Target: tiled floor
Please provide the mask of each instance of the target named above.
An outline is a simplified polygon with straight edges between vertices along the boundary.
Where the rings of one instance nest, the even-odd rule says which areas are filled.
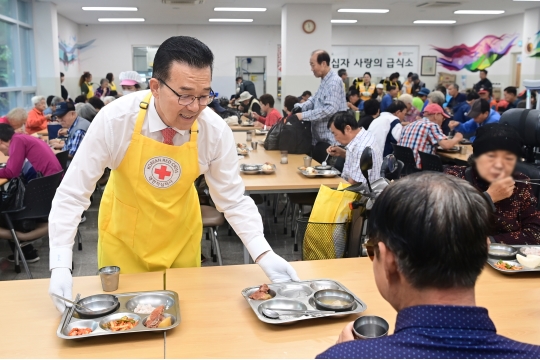
[[[100,196],[95,194],[94,202],[86,213],[87,221],[79,226],[82,236],[83,250],[78,252],[76,244],[74,248],[74,276],[81,276],[94,275],[97,270],[97,220]],[[264,221],[265,235],[274,251],[289,261],[301,260],[301,252],[294,252],[293,248],[294,240],[290,235],[290,228],[288,234],[284,235],[283,215],[278,216],[278,224],[273,223],[272,212],[272,207],[267,207],[266,212],[271,218]],[[235,265],[243,263],[243,246],[238,236],[233,231],[230,237],[226,225],[218,230],[218,237],[224,265]],[[50,278],[49,263],[49,253],[48,238],[46,237],[41,241],[36,242],[34,246],[38,249],[40,258],[39,262],[28,265],[35,278]],[[14,270],[14,264],[7,261],[6,257],[12,253],[6,240],[0,240],[0,280],[13,280],[26,279],[27,277],[21,264],[22,272],[18,275]],[[208,259],[202,266],[215,266],[210,257],[210,241],[205,241],[206,237],[203,233],[202,248],[203,253]],[[263,205],[259,205],[259,212],[264,215],[265,210]],[[280,206],[280,212],[284,206],[282,202]]]

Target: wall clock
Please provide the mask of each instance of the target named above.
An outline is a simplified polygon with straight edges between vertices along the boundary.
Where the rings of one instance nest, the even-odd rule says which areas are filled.
[[[310,34],[314,32],[316,28],[316,25],[314,21],[312,20],[307,20],[303,22],[302,27],[303,31],[308,34]]]

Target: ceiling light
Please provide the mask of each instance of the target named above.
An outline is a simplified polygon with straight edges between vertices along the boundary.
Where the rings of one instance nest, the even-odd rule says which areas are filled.
[[[491,15],[502,14],[506,12],[503,10],[458,10],[454,12],[454,14],[458,14],[475,15]]]
[[[234,7],[215,7],[214,10],[215,11],[229,12],[233,11],[244,12],[264,12],[268,9],[266,8],[252,8]]]
[[[512,0],[515,1],[528,1],[532,2],[536,1],[536,2],[540,1],[540,0]]]
[[[138,8],[136,7],[82,7],[82,10],[87,11],[138,11]]]
[[[390,11],[387,9],[339,9],[338,12],[353,13],[387,13]]]
[[[337,19],[333,19],[332,18],[331,23],[357,23],[357,20],[353,20]]]
[[[143,18],[98,18],[98,21],[101,22],[143,22],[146,20]]]
[[[417,20],[412,23],[416,24],[454,24],[457,22],[454,20]]]
[[[212,18],[214,19],[209,19],[209,22],[243,22],[241,23],[253,22],[253,19],[236,19],[218,18]]]

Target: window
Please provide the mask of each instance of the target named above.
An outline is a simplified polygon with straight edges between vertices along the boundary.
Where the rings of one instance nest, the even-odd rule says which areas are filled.
[[[32,108],[28,96],[35,94],[36,90],[35,81],[35,70],[33,30],[31,26],[32,22],[32,4],[31,0],[0,0],[0,15],[2,15],[0,22],[0,116],[4,116],[10,110],[15,107],[19,107]]]

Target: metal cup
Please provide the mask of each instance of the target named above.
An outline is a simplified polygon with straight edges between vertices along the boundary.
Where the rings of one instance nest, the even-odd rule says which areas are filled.
[[[461,146],[460,149],[460,153],[463,154],[467,154],[467,150],[466,146]]]
[[[252,141],[251,144],[251,146],[253,150],[257,150],[258,142],[256,141]]]
[[[363,316],[358,318],[354,321],[353,328],[353,334],[355,339],[372,339],[387,336],[389,328],[387,321],[380,317],[376,316]]]
[[[246,140],[247,142],[251,142],[252,140],[252,133],[251,131],[247,131],[246,136]]]
[[[312,161],[312,157],[306,156],[303,158],[304,162],[304,167],[311,167]]]
[[[116,291],[118,288],[120,271],[120,267],[116,266],[107,266],[99,269],[98,273],[99,273],[101,279],[102,287],[103,291],[107,292]]]
[[[283,164],[288,164],[288,151],[284,150],[286,151],[281,151],[281,159],[280,163]]]

